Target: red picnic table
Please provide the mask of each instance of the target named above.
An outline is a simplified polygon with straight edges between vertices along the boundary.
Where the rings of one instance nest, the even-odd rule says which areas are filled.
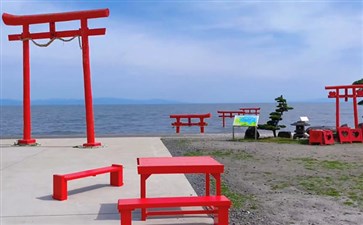
[[[137,159],[138,169],[138,174],[140,174],[140,198],[146,198],[146,180],[153,174],[189,174],[187,173],[205,174],[206,178],[206,196],[210,196],[210,174],[214,177],[216,181],[216,187],[215,191],[217,196],[221,196],[221,175],[224,171],[224,165],[209,156],[191,156],[187,157],[162,157],[140,158]],[[168,213],[164,211],[162,212],[156,212],[148,213],[146,209],[141,209],[141,216],[142,220],[146,220],[147,215],[164,215]]]

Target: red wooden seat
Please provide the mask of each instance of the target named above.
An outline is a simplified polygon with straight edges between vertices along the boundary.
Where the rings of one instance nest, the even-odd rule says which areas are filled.
[[[231,205],[230,201],[227,197],[223,196],[191,196],[187,197],[171,197],[149,198],[121,199],[118,200],[118,209],[120,214],[121,220],[121,225],[132,225],[132,211],[138,208],[160,208],[183,207],[193,207],[197,206],[212,207],[212,209],[202,210],[176,211],[156,211],[146,213],[150,216],[155,215],[166,215],[189,214],[215,214],[214,221],[214,225],[228,225],[229,218],[228,211]]]
[[[98,174],[110,173],[110,184],[113,186],[122,186],[123,184],[123,166],[114,164],[112,166],[94,169],[78,172],[68,174],[60,175],[57,174],[53,175],[53,198],[59,200],[66,200],[67,198],[67,182],[70,180],[78,179],[86,177],[100,175]]]

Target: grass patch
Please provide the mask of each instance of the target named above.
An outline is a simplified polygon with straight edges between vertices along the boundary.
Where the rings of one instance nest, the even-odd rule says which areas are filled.
[[[281,190],[285,188],[289,187],[292,185],[288,182],[280,182],[282,183],[275,184],[271,186],[272,190]]]
[[[343,203],[343,204],[349,206],[354,206],[354,203],[351,201],[348,200]]]
[[[204,154],[205,153],[200,150],[195,150],[197,151],[192,151],[184,153],[184,156],[203,156]]]
[[[326,177],[311,176],[305,177],[297,177],[295,181],[297,186],[308,192],[319,195],[335,197],[339,199],[347,199],[342,203],[345,205],[356,207],[363,209],[363,174],[359,176],[349,175],[351,176],[344,175],[337,177],[328,176]]]
[[[184,156],[203,156],[207,155],[217,157],[222,157],[220,158],[227,157],[231,157],[235,159],[242,160],[252,159],[253,157],[253,155],[246,152],[242,151],[235,152],[231,150],[219,150],[213,151],[195,150],[197,151],[192,151],[184,153]]]
[[[311,170],[315,170],[318,164],[318,160],[313,158],[295,158],[291,159],[294,160],[299,161],[303,163],[305,169]]]
[[[268,137],[264,138],[261,138],[256,140],[254,139],[239,139],[236,141],[243,142],[256,142],[269,143],[286,144],[308,144],[308,140],[306,139],[292,139],[288,138],[272,137]]]
[[[246,160],[254,158],[252,154],[242,151],[238,151],[237,153],[234,153],[233,157],[234,157],[239,160]]]
[[[222,183],[221,187],[223,195],[224,195],[231,200],[232,204],[232,207],[237,209],[246,208],[246,206],[250,209],[257,209],[256,201],[253,195],[243,195],[239,193],[231,191],[228,186],[224,183]]]
[[[340,192],[334,187],[335,185],[333,179],[330,177],[317,177],[312,176],[308,177],[302,177],[303,180],[299,181],[298,184],[300,186],[307,191],[320,195],[338,197],[340,196]]]
[[[292,178],[291,185],[313,194],[333,197],[341,201],[344,205],[356,207],[363,209],[363,174],[359,168],[363,168],[362,164],[356,162],[351,163],[335,160],[319,160],[307,157],[308,158],[294,158],[292,159],[303,165],[305,169],[309,170],[316,171],[317,176],[301,176]],[[272,190],[281,189],[285,188],[285,183],[271,185]],[[357,171],[360,172],[357,176]]]
[[[210,155],[217,157],[228,157],[232,155],[233,153],[234,152],[230,150],[228,151],[217,150],[215,151],[210,152]]]
[[[226,183],[222,182],[221,185],[221,193],[227,197],[232,203],[232,207],[236,209],[245,209],[256,210],[257,208],[257,203],[256,198],[252,195],[244,195],[234,191],[230,190],[229,186]],[[213,178],[211,181],[211,188],[215,190],[215,181]]]
[[[179,139],[176,141],[176,145],[179,147],[184,147],[190,144],[191,141],[187,139]]]
[[[325,160],[321,162],[321,166],[326,169],[330,169],[343,170],[349,169],[354,167],[354,164],[345,162],[337,161],[336,160],[332,161]]]
[[[335,170],[346,170],[351,169],[356,167],[356,164],[354,163],[349,163],[335,160],[329,161],[331,160],[319,160],[312,158],[294,158],[291,160],[294,160],[302,162],[305,168],[305,169],[312,170],[322,169]]]

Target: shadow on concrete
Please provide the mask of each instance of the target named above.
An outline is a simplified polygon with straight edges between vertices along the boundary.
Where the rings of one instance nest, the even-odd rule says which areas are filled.
[[[117,208],[117,201],[116,199],[115,203],[106,203],[100,204],[100,208],[96,219],[94,220],[120,220],[120,216],[118,211]]]
[[[95,184],[97,185],[93,185],[85,187],[72,190],[68,191],[68,196],[77,194],[89,191],[106,187],[108,187],[111,185],[107,184]],[[52,194],[51,195],[41,196],[42,197],[37,197],[37,199],[46,201],[53,200],[56,200],[54,199],[53,199]]]

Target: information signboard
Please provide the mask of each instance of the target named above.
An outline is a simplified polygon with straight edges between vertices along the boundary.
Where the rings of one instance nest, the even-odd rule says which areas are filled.
[[[259,115],[237,115],[234,117],[233,126],[248,127],[252,126],[255,127],[258,125]]]
[[[258,126],[259,115],[253,115],[247,114],[249,115],[237,115],[234,117],[233,126],[232,125],[233,129],[232,137],[234,140],[234,128],[237,127],[256,127]],[[257,128],[255,130],[255,140],[257,137]]]

